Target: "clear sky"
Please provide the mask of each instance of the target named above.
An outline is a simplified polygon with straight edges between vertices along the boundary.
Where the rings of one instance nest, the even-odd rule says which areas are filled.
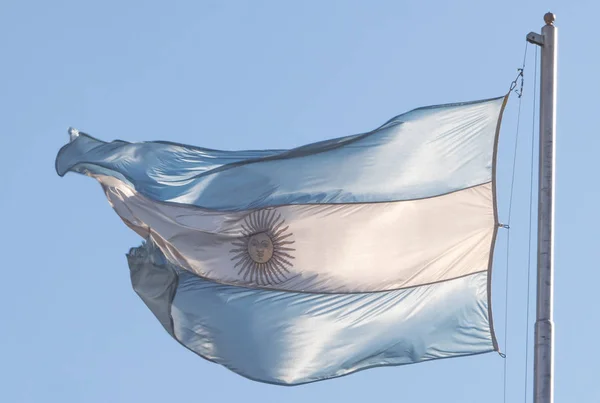
[[[219,149],[284,148],[373,129],[395,115],[420,106],[504,95],[522,62],[527,32],[540,30],[546,10],[556,12],[559,31],[559,71],[556,207],[556,402],[600,402],[599,367],[595,345],[600,329],[597,312],[600,277],[597,255],[599,230],[597,165],[600,142],[597,126],[600,57],[598,52],[600,3],[593,1],[294,1],[51,1],[3,0],[0,4],[0,166],[2,170],[0,238],[1,262],[0,401],[5,402],[339,402],[503,402],[503,360],[497,353],[397,367],[372,369],[342,378],[291,388],[254,383],[194,355],[172,340],[131,288],[125,253],[141,240],[115,216],[96,181],[72,174],[60,179],[53,170],[56,153],[68,139],[66,130],[70,125],[104,140],[166,140]],[[534,47],[529,46],[512,219],[512,247],[509,260],[507,401],[524,401],[529,159],[532,122]],[[506,222],[518,99],[512,96],[502,126],[498,175],[500,218]],[[506,230],[501,230],[497,244],[493,284],[494,317],[500,344],[504,346]]]

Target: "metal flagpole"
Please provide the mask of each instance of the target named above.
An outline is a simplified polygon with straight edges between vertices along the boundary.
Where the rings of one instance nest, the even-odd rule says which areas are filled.
[[[555,16],[551,12],[544,15],[545,26],[541,29],[541,35],[536,33],[527,34],[527,40],[541,47],[540,110],[540,121],[539,134],[540,138],[539,159],[538,227],[537,293],[537,301],[535,331],[534,370],[534,403],[554,403],[554,382],[553,378],[554,362],[553,342],[554,338],[553,320],[554,234],[553,230],[554,218],[554,200],[556,101],[557,43],[557,30],[554,24]]]

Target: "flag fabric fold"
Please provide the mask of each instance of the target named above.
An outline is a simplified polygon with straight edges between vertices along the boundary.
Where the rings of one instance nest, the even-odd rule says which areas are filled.
[[[398,365],[498,350],[491,322],[490,283],[493,248],[498,225],[494,181],[496,146],[506,96],[482,101],[420,108],[396,117],[372,132],[321,142],[290,150],[218,151],[166,142],[128,143],[120,140],[108,144],[72,129],[70,142],[57,155],[56,168],[60,176],[70,171],[85,174],[98,180],[114,210],[129,227],[148,241],[128,254],[133,287],[168,332],[187,348],[248,378],[275,384],[299,384],[339,376],[375,366]]]
[[[494,349],[488,322],[487,272],[436,284],[390,291],[368,293],[322,294],[288,292],[230,286],[209,281],[171,264],[158,247],[149,242],[138,248],[132,249],[128,255],[133,287],[168,332],[185,347],[207,359],[222,365],[249,379],[275,384],[296,385],[341,376],[372,367],[407,364],[488,352]]]

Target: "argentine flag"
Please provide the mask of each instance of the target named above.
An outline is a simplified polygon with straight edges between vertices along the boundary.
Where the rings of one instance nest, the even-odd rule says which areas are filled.
[[[172,337],[195,353],[250,379],[274,384],[295,385],[341,376],[376,366],[397,365],[483,353],[498,350],[491,319],[490,290],[492,254],[498,224],[495,191],[495,156],[502,113],[507,97],[479,101],[420,108],[398,116],[368,133],[329,140],[289,150],[220,151],[166,142],[128,143],[120,140],[106,143],[71,128],[71,141],[59,151],[55,165],[59,176],[72,171],[95,178],[101,185],[111,206],[126,225],[146,240],[128,253],[132,287]]]

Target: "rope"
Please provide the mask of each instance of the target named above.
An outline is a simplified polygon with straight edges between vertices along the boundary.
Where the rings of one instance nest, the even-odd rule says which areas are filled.
[[[510,237],[511,233],[510,228],[514,190],[514,186],[516,174],[516,163],[519,139],[519,134],[521,111],[523,90],[524,78],[524,72],[527,54],[528,43],[526,41],[522,67],[518,71],[517,77],[511,84],[509,92],[515,91],[519,98],[517,119],[515,140],[513,153],[512,174],[509,197],[509,204],[507,222],[503,227],[508,229],[507,236],[505,278],[505,302],[504,325],[504,353],[503,376],[503,397],[504,403],[506,403],[507,379],[507,362],[506,355],[508,351],[508,308],[509,286],[509,267],[510,245]],[[520,77],[520,89],[516,91],[517,83]]]
[[[530,172],[529,213],[528,248],[527,281],[526,316],[525,362],[524,370],[525,374],[525,381],[524,402],[527,403],[528,389],[528,364],[529,350],[530,328],[529,324],[530,316],[530,302],[531,258],[532,225],[533,207],[533,192],[534,170],[535,129],[536,103],[537,79],[537,57],[538,51],[536,46],[535,56],[533,102],[533,111],[531,141]]]

